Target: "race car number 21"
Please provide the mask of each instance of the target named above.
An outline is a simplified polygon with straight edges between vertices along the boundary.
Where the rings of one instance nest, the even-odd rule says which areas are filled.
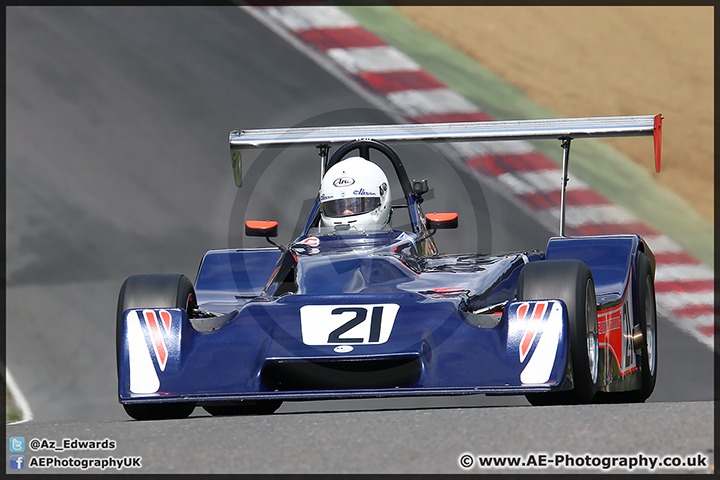
[[[363,305],[307,305],[300,308],[301,329],[303,342],[307,345],[381,344],[388,341],[399,308],[398,304],[365,304]]]

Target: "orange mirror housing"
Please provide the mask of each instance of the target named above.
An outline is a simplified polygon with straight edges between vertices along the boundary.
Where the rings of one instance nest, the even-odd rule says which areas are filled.
[[[425,216],[426,220],[428,229],[453,229],[458,227],[458,213],[431,213],[426,215]]]
[[[247,236],[262,237],[276,237],[278,234],[277,228],[278,226],[278,221],[251,221],[245,221],[245,233]]]

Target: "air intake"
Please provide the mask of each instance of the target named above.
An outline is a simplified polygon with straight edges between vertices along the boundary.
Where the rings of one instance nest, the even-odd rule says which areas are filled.
[[[399,356],[369,359],[352,359],[309,361],[285,360],[270,360],[265,363],[261,375],[261,380],[265,387],[271,390],[285,391],[298,390],[353,389],[393,388],[410,385],[418,380],[423,366],[418,355]]]

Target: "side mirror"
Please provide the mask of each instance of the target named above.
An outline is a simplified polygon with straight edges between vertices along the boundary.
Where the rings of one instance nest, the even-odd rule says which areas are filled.
[[[458,213],[432,213],[425,215],[425,217],[427,224],[427,228],[430,230],[441,229],[453,229],[458,227]]]
[[[245,221],[245,232],[246,236],[257,237],[276,237],[278,234],[277,228],[278,226],[278,221]]]
[[[413,192],[417,195],[421,196],[429,191],[427,179],[417,180],[413,179],[411,183]]]

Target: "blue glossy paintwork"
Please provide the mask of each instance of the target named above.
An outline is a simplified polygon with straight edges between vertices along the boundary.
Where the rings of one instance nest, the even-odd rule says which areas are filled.
[[[160,374],[163,394],[133,394],[129,391],[127,342],[123,342],[121,357],[120,394],[122,400],[168,398],[258,398],[269,395],[287,398],[367,396],[381,393],[372,389],[330,389],[320,392],[271,392],[261,381],[261,371],[265,362],[340,360],[370,360],[401,355],[416,355],[421,361],[421,375],[414,383],[381,391],[383,395],[405,395],[425,393],[527,392],[564,387],[567,345],[565,336],[561,339],[552,379],[543,386],[525,386],[518,381],[522,365],[518,358],[507,359],[508,348],[517,350],[518,339],[510,337],[524,331],[524,327],[508,327],[518,319],[504,317],[493,327],[478,327],[465,321],[459,311],[461,307],[472,310],[513,299],[517,286],[517,276],[525,262],[540,259],[538,251],[504,255],[438,255],[427,257],[417,255],[417,234],[391,230],[370,234],[316,235],[310,230],[290,245],[285,255],[277,249],[220,250],[208,252],[201,265],[196,286],[198,300],[203,308],[216,307],[224,313],[234,309],[240,310],[234,319],[215,331],[200,333],[193,328],[184,310],[171,309],[173,321],[182,325],[182,360],[177,370],[170,368]],[[377,344],[352,344],[352,352],[338,354],[334,345],[306,345],[303,341],[299,311],[305,305],[339,305],[363,305],[394,304],[400,307],[388,342]],[[293,274],[295,291],[276,297],[263,294],[263,286],[277,285],[281,276]],[[248,302],[248,296],[259,297]]]
[[[544,386],[523,386],[518,379],[526,362],[521,363],[517,354],[519,339],[526,329],[517,317],[504,315],[494,328],[480,328],[469,325],[457,313],[457,299],[427,299],[415,294],[404,294],[360,295],[353,301],[377,303],[388,302],[400,304],[400,308],[392,334],[386,343],[375,345],[355,345],[351,353],[337,354],[331,346],[311,346],[303,343],[298,313],[300,307],[309,304],[336,304],[347,300],[347,296],[329,295],[289,295],[271,302],[249,302],[228,326],[213,332],[202,333],[194,331],[184,309],[166,309],[173,317],[172,335],[182,338],[179,351],[171,351],[170,356],[181,360],[169,362],[164,372],[157,371],[160,378],[160,389],[157,393],[133,394],[129,389],[129,363],[127,342],[122,343],[119,392],[122,401],[181,400],[219,400],[259,398],[335,398],[377,395],[417,395],[421,391],[425,393],[470,393],[542,391],[562,384],[566,373],[568,347],[566,338],[567,316],[563,317],[563,328],[550,378]],[[364,361],[402,354],[415,354],[422,360],[422,372],[417,382],[391,389],[347,389],[319,391],[269,391],[260,380],[261,369],[266,362],[288,361],[351,360]],[[144,325],[150,351],[149,333]],[[134,312],[129,310],[126,317]]]
[[[281,253],[276,247],[262,248],[213,250],[206,253],[199,269],[195,286],[195,290],[198,302],[201,308],[220,313],[226,313],[261,294],[267,283]]]
[[[546,252],[546,259],[565,259],[569,258],[582,260],[591,270],[599,303],[610,303],[620,300],[629,280],[629,273],[633,267],[634,262],[641,240],[639,235],[630,235],[595,236],[577,237],[554,237],[549,240]]]

